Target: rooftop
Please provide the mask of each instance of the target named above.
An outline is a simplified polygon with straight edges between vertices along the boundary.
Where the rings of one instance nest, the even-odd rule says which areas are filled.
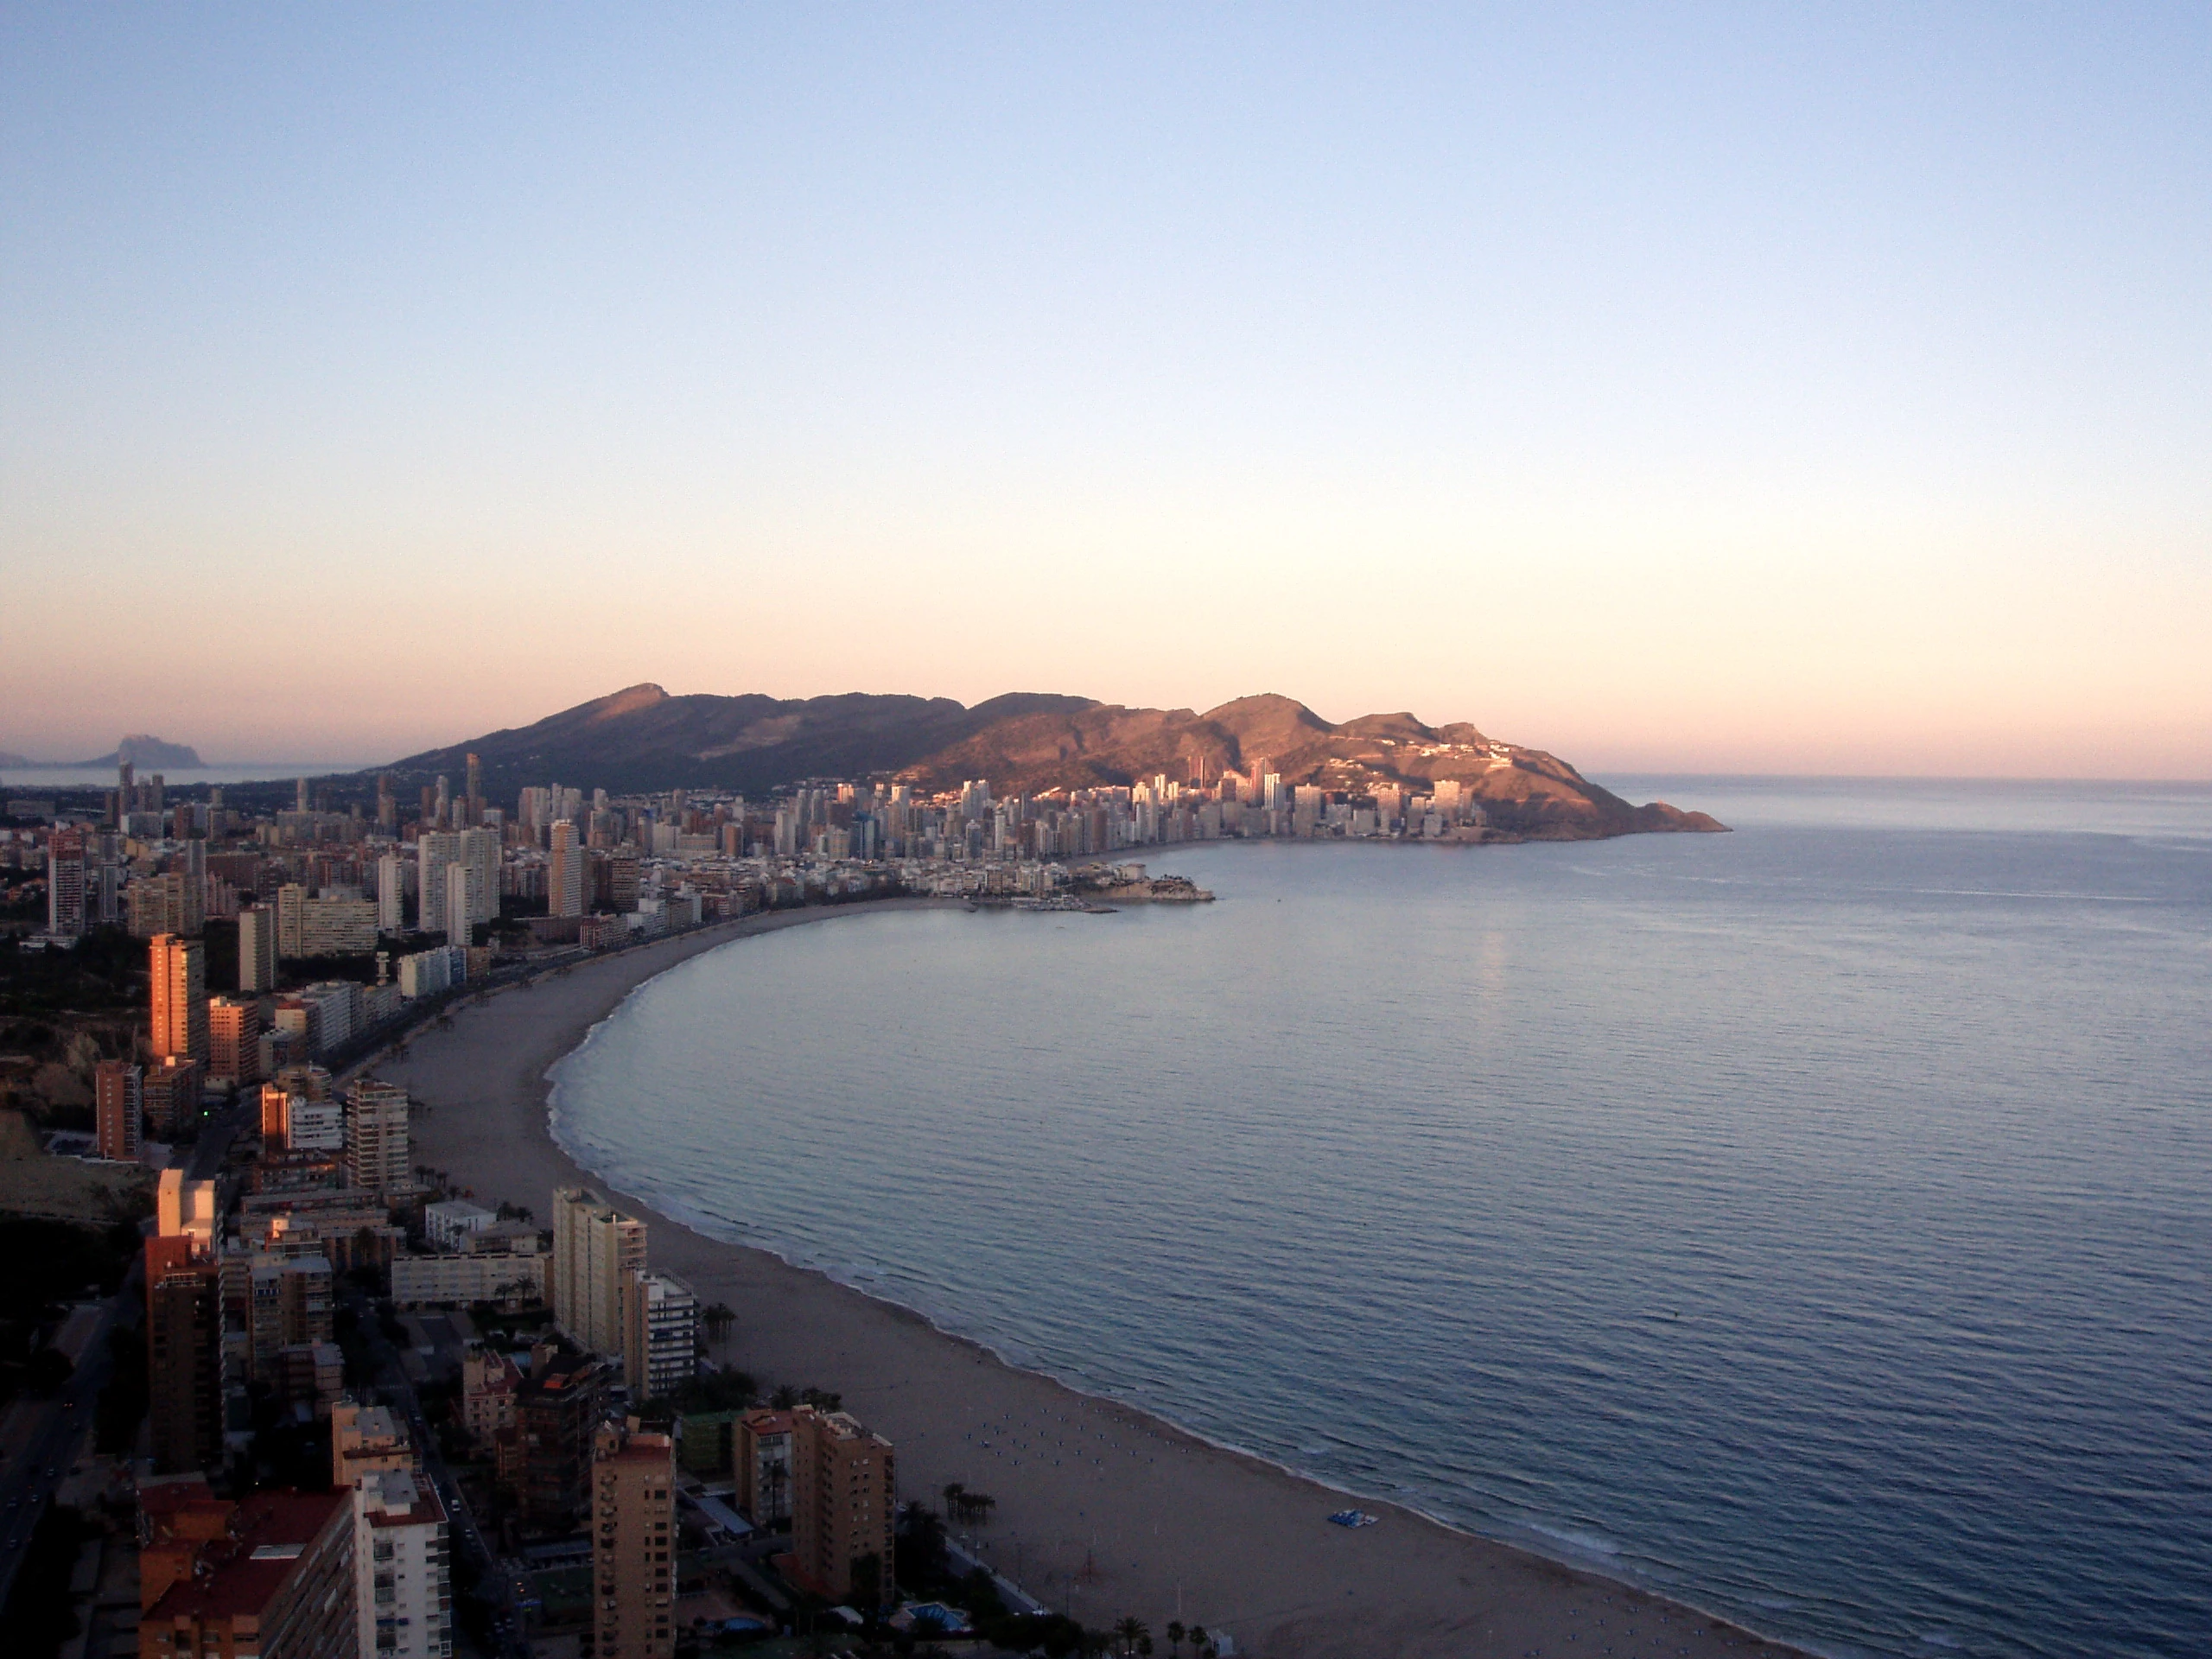
[[[182,1618],[216,1619],[259,1615],[291,1575],[300,1558],[348,1501],[346,1493],[309,1494],[293,1491],[264,1491],[244,1499],[232,1515],[228,1536],[207,1543],[200,1551],[192,1576],[171,1585],[143,1617],[146,1623],[158,1624]]]

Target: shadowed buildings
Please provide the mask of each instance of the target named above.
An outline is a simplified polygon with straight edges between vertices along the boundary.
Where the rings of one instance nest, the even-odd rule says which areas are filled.
[[[634,1418],[627,1430],[603,1424],[595,1433],[593,1483],[594,1651],[599,1659],[666,1659],[674,1651],[673,1610],[677,1578],[674,1442],[667,1434],[638,1433]]]

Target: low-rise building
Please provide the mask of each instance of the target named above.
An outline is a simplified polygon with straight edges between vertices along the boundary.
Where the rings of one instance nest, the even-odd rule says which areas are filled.
[[[547,1293],[547,1257],[534,1251],[526,1254],[510,1250],[395,1255],[391,1263],[391,1294],[397,1306],[411,1308],[443,1305],[465,1306],[490,1302],[510,1307],[544,1301]]]
[[[448,1199],[427,1205],[424,1211],[424,1229],[427,1238],[440,1249],[452,1250],[461,1249],[463,1237],[491,1225],[498,1219],[496,1211],[466,1199]]]
[[[348,1402],[339,1404],[331,1414],[332,1479],[334,1487],[357,1486],[365,1476],[378,1471],[411,1471],[420,1468],[419,1457],[404,1423],[388,1406],[365,1406]]]

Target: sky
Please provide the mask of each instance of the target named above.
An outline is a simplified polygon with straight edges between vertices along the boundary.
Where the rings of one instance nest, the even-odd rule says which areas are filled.
[[[2190,5],[1343,6],[60,7],[0,6],[0,748],[76,759],[147,730],[222,760],[381,760],[512,725],[644,680],[681,692],[1055,692],[1194,709],[1273,690],[1335,719],[1401,709],[1554,751],[1592,770],[2207,778],[2212,754],[2212,10]]]

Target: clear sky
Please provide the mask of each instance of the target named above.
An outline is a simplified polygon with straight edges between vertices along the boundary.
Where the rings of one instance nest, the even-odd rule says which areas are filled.
[[[2212,9],[2174,5],[1732,6],[1445,6],[0,7],[0,747],[67,758],[146,729],[224,759],[391,759],[650,679],[677,691],[1056,691],[1195,708],[1272,689],[1335,717],[1407,708],[1607,768],[2207,777],[2212,760]]]

